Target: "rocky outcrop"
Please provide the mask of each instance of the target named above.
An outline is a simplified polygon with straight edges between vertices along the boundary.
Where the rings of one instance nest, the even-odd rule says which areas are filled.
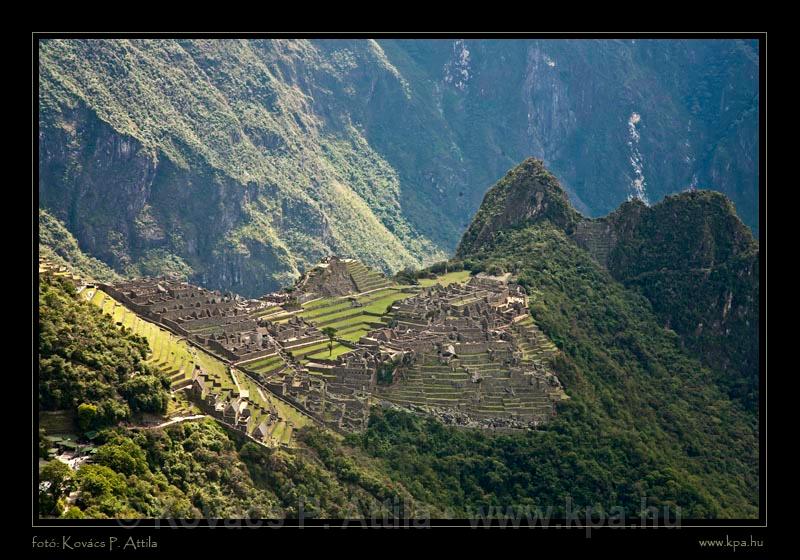
[[[302,275],[295,285],[296,290],[318,297],[337,297],[355,293],[359,291],[351,275],[346,262],[337,257],[333,256],[324,259],[316,266]]]
[[[467,255],[482,246],[490,244],[495,235],[509,228],[520,228],[541,221],[547,220],[571,233],[582,217],[571,206],[566,192],[554,176],[545,169],[542,161],[534,158],[528,158],[510,171],[488,191],[478,212],[464,235],[456,253],[457,257]]]

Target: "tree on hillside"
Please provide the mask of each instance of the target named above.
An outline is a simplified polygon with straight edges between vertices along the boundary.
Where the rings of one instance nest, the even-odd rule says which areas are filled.
[[[72,471],[68,465],[58,460],[53,460],[44,465],[39,474],[39,512],[43,515],[50,515],[54,513],[59,513],[60,505],[59,500],[71,491],[73,483],[73,475]]]
[[[335,337],[337,333],[337,329],[329,326],[328,326],[321,329],[321,332],[328,337],[329,357],[332,353],[332,348]]]

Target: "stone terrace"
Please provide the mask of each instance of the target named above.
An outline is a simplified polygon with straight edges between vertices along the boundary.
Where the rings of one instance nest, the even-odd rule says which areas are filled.
[[[498,426],[535,426],[547,421],[555,412],[554,403],[564,397],[561,386],[549,367],[549,362],[556,349],[535,326],[527,310],[525,294],[516,286],[489,277],[475,277],[465,285],[435,286],[395,305],[394,326],[372,332],[361,340],[362,344],[403,355],[405,362],[398,367],[392,385],[376,387],[379,397],[397,404],[453,410],[468,423]]]
[[[291,435],[295,429],[311,423],[312,419],[294,407],[288,405],[231,366],[191,344],[187,339],[143,318],[100,290],[86,289],[83,296],[111,316],[118,324],[147,339],[152,352],[147,361],[170,374],[173,391],[184,391],[201,410],[234,429],[239,430],[260,443],[270,446],[291,445]]]
[[[427,411],[442,418],[457,417],[460,425],[524,427],[539,425],[554,414],[554,403],[563,398],[563,391],[549,364],[557,349],[536,326],[528,312],[526,295],[516,284],[483,275],[422,289],[397,285],[354,260],[329,257],[302,278],[292,290],[267,295],[256,301],[210,291],[168,278],[146,279],[100,287],[138,314],[203,347],[219,359],[243,372],[235,391],[204,393],[204,387],[215,387],[202,368],[187,372],[185,363],[180,365],[181,379],[191,378],[193,395],[209,412],[235,427],[246,422],[248,435],[257,429],[272,433],[269,407],[256,406],[247,391],[269,391],[319,421],[342,431],[362,430],[366,424],[371,406],[380,400],[418,411]],[[333,342],[320,330],[326,327],[337,329]]]

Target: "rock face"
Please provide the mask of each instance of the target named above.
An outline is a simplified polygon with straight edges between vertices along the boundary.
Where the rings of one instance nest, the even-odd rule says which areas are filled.
[[[103,262],[84,254],[80,249],[76,240],[63,224],[44,210],[39,209],[39,256],[40,262],[45,261],[49,262],[56,266],[64,266],[74,271],[79,271],[89,279],[100,281],[111,281],[118,280],[119,276]]]
[[[563,188],[538,160],[529,159],[513,169],[487,192],[484,202],[458,248],[457,256],[465,258],[503,237],[507,231],[524,227],[546,220],[561,229],[578,245],[585,250],[617,280],[647,297],[663,325],[679,334],[687,347],[703,359],[707,365],[721,374],[720,382],[730,394],[751,407],[757,406],[759,351],[759,247],[751,232],[739,219],[731,202],[720,192],[690,190],[668,197],[651,207],[637,199],[626,202],[608,216],[594,219],[583,217],[570,206]]]
[[[331,252],[356,255],[385,272],[443,257],[441,234],[426,235],[413,225],[402,209],[437,207],[401,191],[397,172],[374,150],[335,99],[325,99],[325,92],[339,80],[336,93],[361,80],[354,71],[356,59],[373,70],[375,80],[398,81],[374,42],[353,43],[352,60],[340,60],[337,67],[327,65],[328,47],[305,42],[47,41],[40,44],[40,204],[67,225],[83,249],[128,275],[176,272],[210,287],[234,289],[251,297],[290,283],[305,268]],[[437,224],[448,223],[440,215]]]
[[[348,254],[386,273],[443,259],[454,247],[489,185],[515,163],[533,154],[561,177],[572,201],[585,215],[603,215],[633,194],[655,200],[691,184],[719,189],[731,196],[748,226],[757,227],[758,45],[742,41],[290,41],[99,40],[93,41],[43,41],[40,45],[40,198],[42,207],[64,223],[84,250],[125,274],[178,272],[210,287],[256,295],[287,284],[326,254]]]
[[[753,42],[631,40],[626,41],[544,40],[497,41],[380,41],[384,51],[417,92],[420,83],[409,78],[420,73],[434,86],[431,95],[438,113],[429,116],[430,123],[444,122],[467,172],[457,175],[467,188],[460,188],[476,210],[484,191],[480,186],[494,183],[510,168],[530,155],[541,160],[564,184],[575,207],[587,216],[602,216],[612,211],[629,196],[639,194],[636,183],[641,181],[641,192],[651,203],[691,185],[721,191],[733,200],[743,221],[754,229],[758,223],[758,45]],[[437,152],[436,160],[450,161],[448,155]],[[447,189],[441,174],[435,180]],[[427,174],[430,165],[421,160]]]
[[[541,220],[547,220],[569,232],[573,231],[581,217],[571,206],[566,192],[551,173],[546,170],[541,160],[529,158],[514,168],[488,191],[478,212],[464,235],[456,253],[457,256],[465,256],[471,253],[479,247],[490,242],[495,235],[509,228],[519,228]]]

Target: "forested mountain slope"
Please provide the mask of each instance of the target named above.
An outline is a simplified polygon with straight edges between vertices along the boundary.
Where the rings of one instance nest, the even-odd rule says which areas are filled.
[[[573,203],[586,215],[606,214],[631,195],[655,200],[694,184],[728,193],[746,224],[757,229],[758,45],[749,41],[387,40],[45,40],[39,48],[40,204],[71,231],[82,251],[125,275],[177,272],[207,286],[255,296],[285,284],[326,253],[353,257],[389,272],[438,260],[453,249],[486,190],[510,166],[533,153],[562,178]]]
[[[687,343],[690,338],[667,327],[653,302],[663,296],[618,281],[600,261],[607,262],[586,234],[586,220],[572,208],[557,180],[537,160],[526,160],[492,188],[458,250],[459,263],[473,271],[510,272],[528,291],[531,314],[543,331],[562,351],[552,364],[569,398],[556,406],[556,416],[542,429],[500,434],[445,426],[434,419],[375,407],[367,429],[340,442],[312,429],[301,433],[297,450],[267,450],[237,441],[213,423],[189,423],[146,435],[116,431],[103,434],[98,459],[74,473],[42,471],[51,478],[65,477],[64,490],[79,488],[82,492],[76,508],[57,510],[66,515],[153,516],[164,510],[189,515],[297,515],[296,501],[313,496],[321,497],[314,514],[333,517],[354,511],[359,515],[392,499],[441,517],[466,517],[507,513],[509,508],[536,508],[555,517],[589,507],[636,516],[649,507],[682,518],[754,518],[759,514],[759,427],[756,411],[743,400],[731,396],[724,369]],[[684,240],[684,260],[741,251],[747,256],[754,248],[746,236],[709,252],[707,240],[737,225],[714,210],[688,214],[702,217],[710,236]],[[60,321],[59,332],[83,332],[101,318],[89,321],[74,314],[88,304],[70,303],[69,289],[47,284],[42,302],[47,321]],[[62,394],[85,385],[62,365],[64,359],[40,363],[48,373],[40,378],[40,401],[47,403],[56,379],[62,381]],[[125,387],[125,372],[138,368],[136,351],[132,363],[118,363],[108,391]],[[60,352],[72,362],[92,360],[94,354],[74,348],[71,335]],[[108,319],[91,352],[100,352],[114,328]],[[618,224],[614,228],[636,240],[650,230],[641,225],[629,230]],[[52,336],[40,338],[40,350],[48,357],[57,346]],[[690,208],[707,193],[682,194]],[[92,396],[88,393],[68,400],[73,405]],[[617,237],[617,247],[637,247]],[[41,500],[47,507],[64,496]],[[711,197],[712,208],[726,209]],[[58,312],[62,305],[77,311]]]
[[[557,371],[571,400],[563,406],[546,439],[568,434],[561,444],[570,446],[586,474],[601,478],[586,487],[610,492],[605,499],[628,501],[644,489],[647,496],[661,496],[671,503],[692,503],[693,515],[754,516],[758,502],[758,423],[752,400],[730,397],[731,384],[725,375],[738,375],[727,361],[714,360],[715,353],[697,346],[697,333],[683,332],[683,337],[664,324],[665,306],[673,305],[669,312],[677,316],[699,302],[696,313],[713,313],[703,307],[716,285],[689,276],[671,292],[664,292],[657,273],[652,287],[643,280],[620,283],[579,242],[584,219],[572,209],[556,179],[537,160],[528,160],[514,169],[487,193],[485,200],[456,253],[471,270],[512,271],[529,290],[531,313],[546,334],[565,352]],[[707,235],[668,244],[663,239],[683,239],[662,231],[660,248],[671,247],[673,262],[692,263],[692,256],[708,255],[708,239],[722,239],[714,251],[720,256],[738,245],[745,260],[755,251],[748,231],[741,241],[727,238],[726,214],[689,212],[690,216],[703,218],[698,228],[708,230]],[[667,201],[633,231],[659,240],[658,227],[649,222],[665,212],[669,218],[678,204],[691,209],[704,193],[689,193],[681,201]],[[758,364],[757,325],[728,338],[721,338],[714,347],[742,345],[739,351]],[[742,303],[739,312],[745,316],[757,306],[757,280],[727,286]],[[615,272],[620,273],[621,259],[638,245],[620,241],[612,252]],[[670,218],[667,225],[679,225]]]

